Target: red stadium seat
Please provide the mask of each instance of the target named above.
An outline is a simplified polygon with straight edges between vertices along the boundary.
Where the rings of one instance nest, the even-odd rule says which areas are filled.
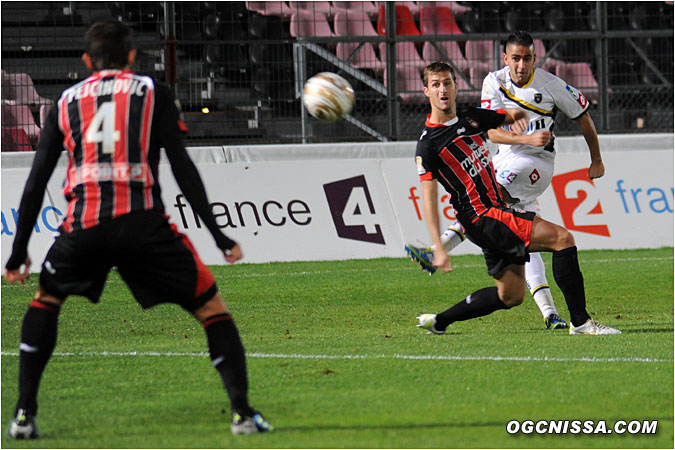
[[[2,129],[1,142],[2,140],[1,149],[3,152],[10,151],[34,151],[27,134],[22,128],[14,127],[7,127],[3,126]]]
[[[33,115],[28,106],[24,105],[2,105],[1,116],[3,126],[22,128],[26,133],[32,142],[37,142],[40,130],[40,129],[35,122]]]
[[[457,25],[452,13],[447,7],[421,6],[420,19],[420,26],[422,34],[429,35],[447,34],[449,35],[462,33]],[[439,60],[445,60],[449,58],[456,67],[464,73],[468,74],[470,65],[462,53],[458,41],[442,41],[436,40],[433,42],[425,42],[423,48],[422,56],[427,63]],[[435,47],[439,47],[447,56],[445,56]]]
[[[396,18],[396,35],[421,35],[415,23],[410,10],[407,6],[395,4]],[[377,25],[377,30],[380,35],[384,36],[386,35],[385,4],[380,4],[379,15]]]
[[[421,33],[425,35],[447,34],[449,35],[458,34],[462,34],[462,32],[458,26],[451,10],[447,7],[429,6],[422,6],[420,9],[420,25]]]

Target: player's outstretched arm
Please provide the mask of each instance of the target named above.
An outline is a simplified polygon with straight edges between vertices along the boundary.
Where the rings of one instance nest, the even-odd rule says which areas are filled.
[[[511,145],[514,144],[529,145],[539,147],[545,147],[550,140],[551,134],[549,131],[543,131],[531,134],[532,135],[524,134],[517,134],[501,129],[490,129],[488,132],[488,137],[492,142],[500,144],[507,144]]]
[[[39,144],[33,160],[31,171],[26,182],[19,206],[19,214],[17,224],[17,229],[12,248],[12,252],[5,266],[7,270],[6,275],[8,282],[11,278],[22,283],[28,276],[28,267],[26,267],[25,273],[19,272],[20,266],[30,261],[27,251],[29,239],[41,208],[47,184],[55,168],[63,148],[63,135],[58,128],[57,121],[57,108],[53,107],[49,113],[42,130]]]
[[[452,270],[451,260],[442,243],[440,236],[440,225],[437,196],[438,196],[438,185],[436,179],[421,181],[425,220],[434,245],[434,258],[433,265],[442,269],[445,274]]]
[[[588,175],[591,180],[604,176],[605,170],[602,160],[597,133],[594,123],[589,113],[586,113],[577,119],[584,137],[588,146],[591,159],[591,164],[588,171]]]

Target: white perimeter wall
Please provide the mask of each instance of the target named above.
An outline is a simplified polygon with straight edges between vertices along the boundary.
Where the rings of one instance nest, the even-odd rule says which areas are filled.
[[[422,199],[414,158],[415,146],[414,142],[221,147],[193,148],[190,152],[203,178],[214,213],[226,234],[241,243],[246,262],[347,259],[404,256],[403,243],[429,244],[430,239],[422,218]],[[556,142],[558,152],[553,183],[540,199],[541,216],[571,229],[580,249],[654,248],[673,245],[673,134],[599,136],[607,175],[591,182],[586,176],[589,158],[583,137],[559,138]],[[220,264],[224,262],[210,235],[201,225],[178,189],[167,163],[161,163],[160,178],[166,210],[174,223],[190,237],[206,264]],[[32,153],[20,154],[2,154],[2,263],[8,259],[16,226],[16,212],[32,159]],[[61,188],[65,173],[65,154],[49,183],[42,210],[30,242],[29,251],[37,271],[56,233],[66,207]],[[440,205],[442,225],[450,224],[455,217],[445,198]],[[464,243],[454,253],[480,253],[473,244]]]

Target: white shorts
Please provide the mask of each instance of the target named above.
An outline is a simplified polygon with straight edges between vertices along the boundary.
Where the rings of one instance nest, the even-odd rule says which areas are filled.
[[[493,158],[497,182],[506,190],[511,197],[518,200],[517,204],[519,208],[531,211],[536,211],[532,205],[536,205],[537,198],[544,192],[551,182],[553,176],[555,152],[541,151],[536,154],[501,150]]]

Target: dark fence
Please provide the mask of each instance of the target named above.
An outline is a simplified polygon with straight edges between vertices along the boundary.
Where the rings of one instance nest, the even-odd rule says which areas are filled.
[[[538,65],[580,89],[592,103],[591,114],[600,133],[673,132],[673,2],[663,2],[263,2],[2,2],[2,150],[26,150],[35,147],[44,116],[63,89],[89,75],[80,58],[83,51],[83,35],[89,25],[98,19],[114,17],[132,26],[139,53],[135,70],[169,84],[181,102],[190,131],[187,138],[189,145],[340,141],[397,140],[416,139],[429,108],[422,91],[421,71],[428,62],[441,59],[451,62],[458,72],[459,103],[478,105],[484,75],[503,66],[503,42],[509,34],[523,28],[534,36]],[[347,78],[356,90],[356,107],[348,119],[329,124],[310,117],[301,106],[300,95],[305,80],[320,71],[333,71]],[[556,125],[556,134],[578,133],[578,126],[563,118]]]

